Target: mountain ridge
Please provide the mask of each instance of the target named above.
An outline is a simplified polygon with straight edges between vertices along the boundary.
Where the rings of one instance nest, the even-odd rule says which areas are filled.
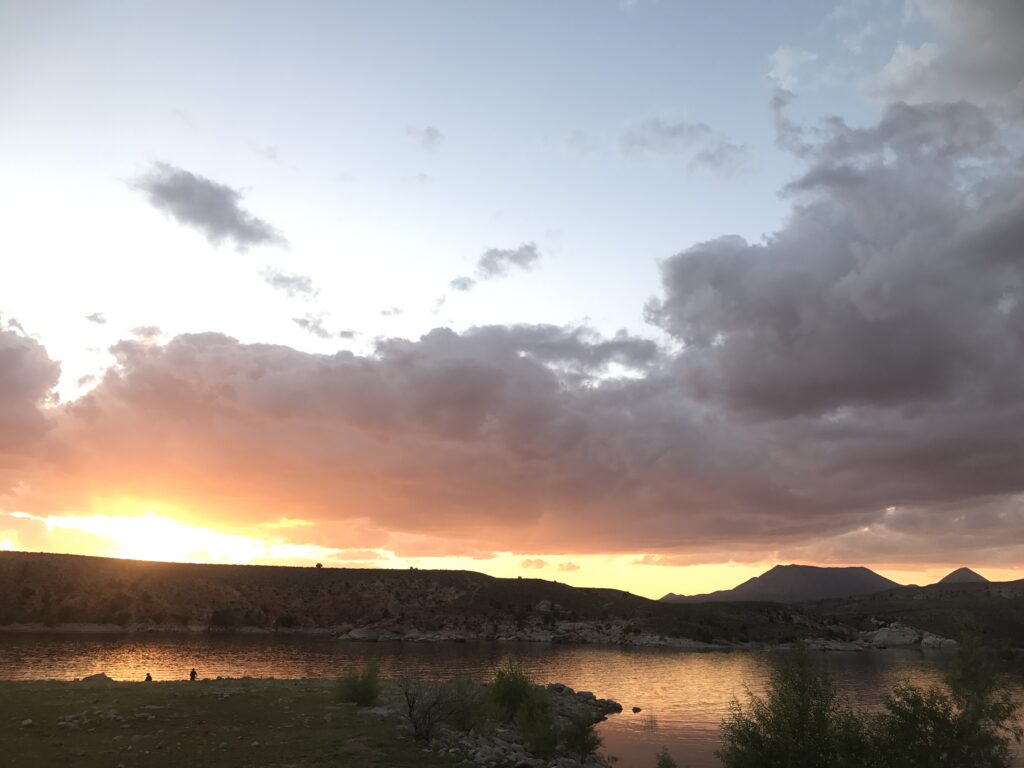
[[[960,567],[939,580],[938,584],[965,583],[987,583],[989,580],[971,569],[966,567]]]
[[[661,602],[676,603],[725,602],[743,601],[750,602],[800,603],[828,599],[860,596],[903,586],[862,566],[836,567],[827,567],[793,564],[775,566],[759,576],[751,578],[732,589],[690,596],[669,593],[661,598]]]

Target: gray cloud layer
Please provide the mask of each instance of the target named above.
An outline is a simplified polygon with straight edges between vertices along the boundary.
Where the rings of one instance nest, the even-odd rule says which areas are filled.
[[[284,245],[288,243],[281,233],[267,222],[254,216],[242,207],[242,193],[238,190],[199,175],[166,163],[154,163],[150,170],[132,181],[132,186],[146,195],[150,204],[179,223],[201,232],[212,245],[232,242],[240,252],[258,245]]]
[[[939,43],[927,42],[917,46],[901,42],[874,83],[876,92],[883,98],[918,102],[941,99],[953,101],[963,99],[982,104],[1000,104],[1008,107],[1019,115],[1024,108],[1024,4],[1016,0],[916,0],[914,6],[920,14],[939,34]]]
[[[245,344],[217,334],[179,336],[163,344],[131,339],[114,347],[117,364],[80,401],[44,410],[57,370],[40,346],[13,329],[0,333],[1,484],[22,480],[18,508],[43,510],[102,489],[110,495],[166,499],[196,508],[214,498],[225,515],[251,520],[271,511],[364,531],[396,531],[448,539],[440,551],[509,550],[533,556],[568,552],[645,551],[660,554],[649,563],[773,557],[878,563],[983,560],[996,564],[1024,565],[1024,138],[1017,122],[1006,117],[1007,90],[990,100],[890,104],[872,126],[854,127],[835,117],[809,129],[787,120],[785,91],[774,103],[781,136],[806,165],[786,188],[794,209],[782,228],[757,244],[729,234],[685,249],[661,263],[662,294],[648,304],[646,315],[676,342],[671,351],[625,333],[608,339],[582,328],[518,325],[432,331],[418,340],[380,340],[372,354],[313,355],[280,346]],[[529,250],[513,249],[478,265],[479,276],[534,264]],[[352,547],[382,545],[369,532]]]
[[[48,421],[43,406],[53,398],[52,391],[56,384],[60,370],[59,364],[51,360],[41,345],[21,332],[20,325],[0,322],[0,495],[23,478],[35,447],[48,429]]]

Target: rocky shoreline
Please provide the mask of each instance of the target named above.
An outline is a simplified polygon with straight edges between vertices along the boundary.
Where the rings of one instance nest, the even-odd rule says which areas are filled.
[[[230,635],[271,635],[333,638],[343,642],[458,643],[479,642],[625,646],[641,648],[661,648],[695,652],[711,652],[757,650],[793,647],[795,642],[774,644],[754,642],[708,642],[630,630],[629,626],[615,623],[557,622],[550,626],[509,629],[501,632],[475,632],[457,629],[426,631],[411,629],[400,631],[390,628],[341,626],[318,628],[284,628],[238,627],[227,629],[213,629],[200,625],[167,625],[63,624],[52,626],[40,624],[18,624],[0,625],[0,633],[127,634],[163,633],[172,634],[212,633]],[[948,650],[956,648],[958,642],[898,622],[886,623],[873,621],[874,628],[860,632],[855,639],[806,638],[798,642],[813,650],[845,652],[854,652],[895,648],[920,648],[926,650]]]
[[[516,727],[507,724],[495,728],[491,735],[474,732],[464,733],[447,728],[441,729],[431,748],[440,754],[459,758],[487,768],[578,768],[582,765],[588,768],[609,768],[613,763],[611,759],[596,752],[587,757],[581,764],[579,758],[562,755],[545,758],[532,754]],[[614,700],[599,698],[589,691],[575,691],[565,684],[553,683],[546,686],[556,720],[566,722],[572,717],[584,714],[596,723],[605,720],[608,715],[620,713],[623,706]]]

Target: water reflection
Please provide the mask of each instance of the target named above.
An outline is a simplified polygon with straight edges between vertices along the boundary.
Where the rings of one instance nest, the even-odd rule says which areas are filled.
[[[156,680],[185,679],[193,665],[202,677],[231,677],[326,678],[377,660],[385,677],[411,675],[441,679],[457,675],[487,678],[509,657],[518,659],[538,682],[559,682],[621,701],[626,710],[602,726],[607,750],[620,757],[620,766],[653,766],[655,752],[665,744],[682,767],[713,768],[720,724],[733,697],[744,697],[745,687],[761,693],[771,665],[771,653],[689,654],[671,651],[589,646],[549,646],[525,644],[443,644],[345,643],[327,639],[198,635],[98,636],[36,635],[0,635],[0,677],[11,679],[72,679],[101,671],[118,680],[142,680],[148,671]],[[923,686],[940,682],[945,656],[889,651],[877,653],[816,655],[816,661],[828,667],[840,689],[857,705],[878,706],[882,694],[903,679]],[[641,708],[641,713],[631,713],[633,705]]]

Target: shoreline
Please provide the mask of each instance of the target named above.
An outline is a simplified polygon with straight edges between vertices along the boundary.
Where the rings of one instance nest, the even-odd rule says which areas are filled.
[[[50,634],[90,636],[105,635],[151,635],[174,636],[202,634],[229,637],[293,637],[331,639],[337,642],[444,644],[489,643],[520,643],[558,645],[589,645],[620,648],[661,649],[697,653],[719,653],[789,649],[801,644],[814,651],[848,653],[893,649],[932,651],[951,651],[957,647],[957,642],[897,623],[866,633],[856,640],[830,640],[811,638],[797,642],[771,643],[708,643],[690,639],[645,634],[631,635],[617,639],[609,637],[587,637],[576,634],[561,634],[556,631],[531,631],[500,635],[484,635],[446,631],[397,633],[392,631],[343,626],[320,628],[277,628],[249,627],[213,628],[197,624],[171,626],[165,625],[61,624],[22,623],[0,625],[0,635]]]

